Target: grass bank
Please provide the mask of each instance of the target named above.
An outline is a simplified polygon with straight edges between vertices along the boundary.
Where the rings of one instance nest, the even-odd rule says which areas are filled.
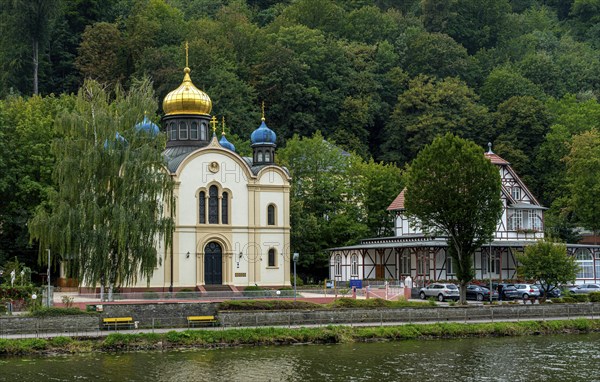
[[[162,350],[192,348],[220,348],[250,345],[283,345],[303,343],[323,344],[376,341],[389,341],[423,339],[430,340],[456,338],[491,337],[541,335],[600,332],[600,320],[582,319],[569,320],[480,323],[471,324],[459,323],[410,324],[399,326],[365,327],[332,326],[320,328],[246,328],[242,329],[173,331],[161,334],[155,333],[127,334],[115,333],[103,338],[84,339],[64,337],[57,337],[49,339],[0,339],[0,355],[53,354],[97,352],[112,352],[150,350]]]

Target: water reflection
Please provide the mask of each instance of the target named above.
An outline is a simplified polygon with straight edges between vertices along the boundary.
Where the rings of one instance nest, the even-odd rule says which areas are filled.
[[[32,358],[0,358],[0,381],[64,381],[83,380],[106,381],[313,381],[427,381],[431,380],[456,381],[556,381],[565,382],[586,380],[600,382],[600,334],[584,335],[431,341],[408,341],[385,343],[264,347],[193,351],[137,353],[114,355],[101,354]]]

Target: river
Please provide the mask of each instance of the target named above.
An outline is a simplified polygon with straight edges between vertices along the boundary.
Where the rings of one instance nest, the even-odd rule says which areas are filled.
[[[585,335],[566,335],[525,337],[362,343],[335,345],[307,345],[268,347],[248,347],[228,349],[130,353],[118,354],[86,354],[62,356],[0,358],[0,381],[153,381],[328,381],[445,381],[521,381],[600,382],[600,333]]]

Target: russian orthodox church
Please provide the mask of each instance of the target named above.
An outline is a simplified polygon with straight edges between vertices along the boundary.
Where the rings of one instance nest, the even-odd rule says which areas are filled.
[[[243,157],[238,154],[233,144],[227,140],[224,118],[217,138],[217,117],[211,116],[212,104],[210,97],[191,83],[190,69],[186,66],[182,84],[163,99],[163,129],[167,135],[166,147],[163,153],[166,163],[166,169],[174,181],[175,213],[175,228],[172,249],[160,244],[158,250],[161,260],[149,283],[142,279],[134,288],[207,290],[212,289],[234,289],[249,286],[277,287],[290,285],[290,233],[289,200],[290,178],[288,170],[275,164],[276,134],[266,124],[263,105],[263,120],[251,135],[252,157]],[[157,135],[159,128],[146,118],[135,127]]]
[[[330,249],[330,279],[338,281],[361,280],[392,280],[401,281],[410,276],[419,287],[436,280],[454,280],[455,276],[445,237],[434,237],[426,235],[415,225],[411,225],[406,215],[404,206],[405,190],[402,190],[386,209],[395,215],[395,236],[391,237],[363,239],[358,245]],[[485,157],[498,167],[501,176],[503,212],[496,229],[493,240],[489,244],[478,249],[473,260],[475,279],[512,280],[517,279],[517,254],[523,252],[524,247],[544,237],[544,212],[546,208],[542,206],[512,168],[510,163],[493,152],[490,145]],[[580,271],[577,276],[577,283],[600,281],[600,246],[576,244],[567,244],[567,251],[575,257],[580,266]]]

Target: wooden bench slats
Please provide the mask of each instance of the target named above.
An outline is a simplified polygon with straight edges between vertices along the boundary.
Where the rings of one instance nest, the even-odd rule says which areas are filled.
[[[103,318],[103,322],[106,323],[117,323],[132,322],[134,318],[130,317],[109,317],[107,318]]]
[[[210,323],[214,325],[217,321],[215,317],[216,316],[187,316],[188,326],[193,326],[194,324],[209,323]]]

